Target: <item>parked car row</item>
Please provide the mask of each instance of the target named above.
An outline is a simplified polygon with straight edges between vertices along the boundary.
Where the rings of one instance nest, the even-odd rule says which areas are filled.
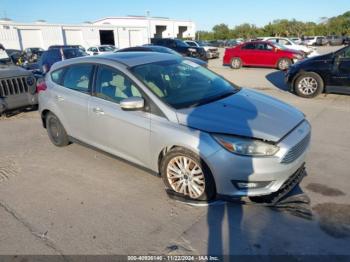
[[[309,46],[322,46],[327,45],[336,46],[349,44],[349,37],[347,36],[336,36],[332,35],[334,36],[307,36],[303,38],[302,43],[303,44]]]
[[[243,43],[231,48],[226,48],[223,60],[223,65],[230,66],[234,69],[238,69],[244,66],[256,66],[277,68],[280,70],[287,70],[292,64],[297,62],[305,58],[305,54],[303,52],[286,48],[278,43],[269,41],[252,41]]]

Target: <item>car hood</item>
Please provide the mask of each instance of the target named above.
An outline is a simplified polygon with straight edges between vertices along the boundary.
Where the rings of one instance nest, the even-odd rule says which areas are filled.
[[[281,139],[300,123],[304,118],[303,113],[291,106],[271,97],[246,89],[242,90],[226,98],[208,104],[193,108],[181,109],[177,111],[177,115],[179,123],[186,126],[208,132],[213,133],[217,133],[228,134],[256,138],[273,142],[277,142]]]
[[[307,65],[311,63],[311,64],[315,62],[328,62],[332,60],[334,54],[332,53],[328,53],[330,54],[323,55],[319,55],[308,57],[308,58],[298,62],[298,63],[295,64],[295,67],[299,68],[301,66]]]
[[[7,78],[21,76],[26,76],[31,75],[31,72],[28,71],[18,66],[12,65],[0,65],[0,78]]]

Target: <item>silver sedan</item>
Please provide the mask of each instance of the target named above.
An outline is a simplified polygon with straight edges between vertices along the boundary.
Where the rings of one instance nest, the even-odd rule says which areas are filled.
[[[270,195],[290,187],[303,170],[306,154],[310,139],[311,128],[303,113],[292,107],[271,97],[246,89],[238,87],[207,69],[187,60],[168,54],[144,52],[131,53],[127,52],[102,56],[78,58],[56,63],[46,76],[45,81],[38,85],[40,114],[51,141],[57,146],[65,146],[74,141],[80,141],[144,167],[161,175],[167,189],[188,198],[199,200],[208,200],[220,196],[233,197]]]

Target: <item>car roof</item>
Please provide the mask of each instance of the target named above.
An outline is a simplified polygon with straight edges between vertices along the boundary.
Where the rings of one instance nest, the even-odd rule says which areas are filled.
[[[63,65],[68,65],[72,62],[87,63],[93,63],[106,61],[114,61],[122,64],[128,67],[131,67],[139,65],[157,62],[173,60],[179,59],[179,57],[175,55],[165,53],[147,52],[122,52],[118,53],[108,54],[93,56],[88,56],[71,59],[66,60],[60,63],[59,68]]]

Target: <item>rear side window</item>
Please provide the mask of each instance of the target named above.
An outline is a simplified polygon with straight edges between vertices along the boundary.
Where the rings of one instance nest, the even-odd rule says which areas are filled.
[[[91,78],[93,69],[93,65],[87,64],[81,64],[77,65],[69,66],[65,69],[64,74],[62,77],[61,85],[62,85],[67,88],[70,89],[85,93],[89,93],[91,88],[90,89],[91,83]]]
[[[51,78],[54,83],[61,85],[62,83],[63,76],[64,72],[64,69],[62,68],[60,69],[59,69],[51,73]]]
[[[253,43],[250,43],[246,44],[246,45],[242,47],[242,49],[251,50],[255,49],[255,44]]]

